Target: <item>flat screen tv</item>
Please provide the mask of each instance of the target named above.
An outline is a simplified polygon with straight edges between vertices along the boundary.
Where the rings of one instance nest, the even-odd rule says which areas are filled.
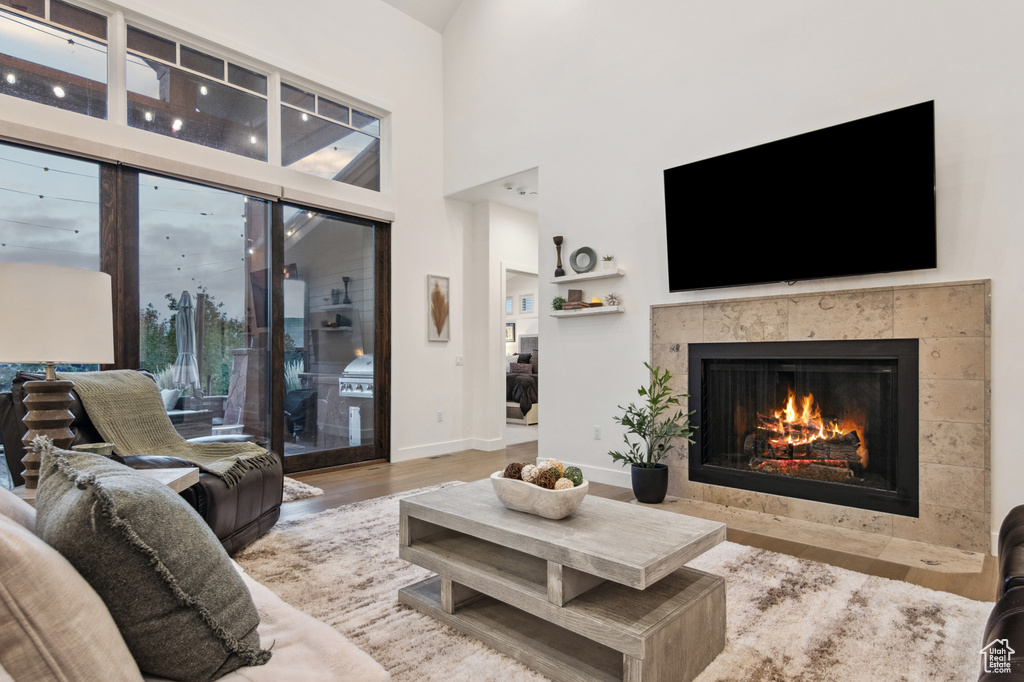
[[[937,266],[935,192],[934,103],[930,101],[673,168],[664,171],[669,285],[672,292],[699,289],[933,268]]]

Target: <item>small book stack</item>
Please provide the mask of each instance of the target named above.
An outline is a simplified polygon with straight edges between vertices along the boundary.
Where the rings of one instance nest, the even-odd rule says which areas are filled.
[[[582,290],[574,289],[569,289],[567,302],[562,305],[562,310],[577,310],[590,307],[588,303],[583,301],[583,294]]]

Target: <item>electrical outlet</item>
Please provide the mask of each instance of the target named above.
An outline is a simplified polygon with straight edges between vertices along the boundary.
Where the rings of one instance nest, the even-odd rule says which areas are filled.
[[[593,437],[596,441],[601,439],[601,427],[595,425],[593,428]]]
[[[443,411],[438,411],[436,412],[436,416],[437,422],[443,422]]]
[[[455,358],[455,362],[456,366],[463,366],[464,364],[464,359],[462,355],[457,355]]]

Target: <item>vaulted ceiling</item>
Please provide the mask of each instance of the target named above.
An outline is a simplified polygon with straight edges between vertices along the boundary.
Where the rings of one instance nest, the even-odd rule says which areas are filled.
[[[462,0],[382,0],[386,3],[431,28],[439,33],[443,33],[445,28],[460,4]]]

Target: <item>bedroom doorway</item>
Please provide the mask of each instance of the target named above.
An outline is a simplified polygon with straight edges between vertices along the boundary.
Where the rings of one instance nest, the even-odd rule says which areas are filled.
[[[503,320],[505,347],[506,383],[506,398],[503,407],[505,415],[505,446],[537,440],[538,422],[540,417],[538,372],[539,358],[538,273],[505,267],[504,271],[503,304]]]

